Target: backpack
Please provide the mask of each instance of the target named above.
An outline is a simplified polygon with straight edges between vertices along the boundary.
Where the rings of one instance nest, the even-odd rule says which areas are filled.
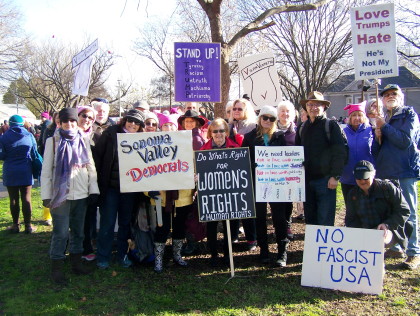
[[[325,126],[325,131],[328,142],[330,142],[331,138],[331,132],[332,126],[331,128],[332,123],[330,122],[334,121],[326,117]],[[349,157],[349,148],[347,138],[341,126],[339,126],[341,131],[342,136],[345,141],[345,146],[347,155],[346,156],[345,164],[347,164]],[[299,126],[298,133],[300,138],[302,139],[302,132],[303,128],[307,121],[305,121]]]

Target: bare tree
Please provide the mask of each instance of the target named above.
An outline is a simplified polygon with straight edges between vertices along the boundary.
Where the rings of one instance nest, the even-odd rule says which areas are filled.
[[[0,78],[7,81],[14,80],[16,73],[16,65],[23,57],[25,48],[25,44],[27,41],[22,32],[20,25],[20,21],[21,17],[19,12],[4,0],[0,0]]]
[[[57,111],[66,106],[73,106],[75,102],[89,102],[90,96],[97,96],[110,97],[105,87],[105,83],[107,78],[107,73],[114,63],[115,57],[107,51],[101,51],[96,55],[92,71],[91,81],[89,89],[89,96],[79,99],[78,96],[72,94],[72,86],[74,75],[74,69],[72,69],[71,60],[74,55],[81,50],[74,45],[63,44],[54,40],[39,45],[35,45],[26,51],[26,58],[18,63],[20,82],[19,96],[25,99],[30,107],[36,112],[49,111]],[[121,96],[124,96],[129,88],[123,86],[121,90]]]

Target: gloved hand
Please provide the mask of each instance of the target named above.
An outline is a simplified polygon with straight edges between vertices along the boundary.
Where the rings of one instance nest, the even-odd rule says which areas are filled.
[[[49,207],[49,205],[51,201],[51,199],[47,199],[43,200],[43,206],[45,207]]]
[[[90,194],[88,197],[88,204],[89,206],[96,205],[98,202],[99,198],[99,194]]]
[[[157,200],[159,195],[160,195],[160,192],[158,191],[150,191],[149,190],[148,195],[151,196],[149,197],[154,199]]]

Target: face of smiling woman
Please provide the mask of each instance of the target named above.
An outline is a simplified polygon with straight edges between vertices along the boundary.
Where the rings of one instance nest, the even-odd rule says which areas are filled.
[[[140,122],[131,118],[127,118],[127,120],[124,126],[128,133],[135,133],[139,131],[140,129]]]
[[[94,121],[94,115],[92,111],[86,110],[79,113],[78,118],[78,125],[81,130],[86,131],[93,125]]]

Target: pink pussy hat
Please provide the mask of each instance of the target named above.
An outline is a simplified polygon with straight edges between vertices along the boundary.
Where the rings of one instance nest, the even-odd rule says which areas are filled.
[[[177,119],[178,119],[180,115],[178,114],[165,115],[160,113],[158,115],[159,119],[160,127],[164,124],[168,123],[172,123],[173,124],[178,128],[178,124]]]
[[[348,104],[344,109],[344,110],[348,110],[348,115],[349,117],[351,113],[355,111],[360,111],[364,113],[365,113],[366,100],[361,103],[357,104]]]

